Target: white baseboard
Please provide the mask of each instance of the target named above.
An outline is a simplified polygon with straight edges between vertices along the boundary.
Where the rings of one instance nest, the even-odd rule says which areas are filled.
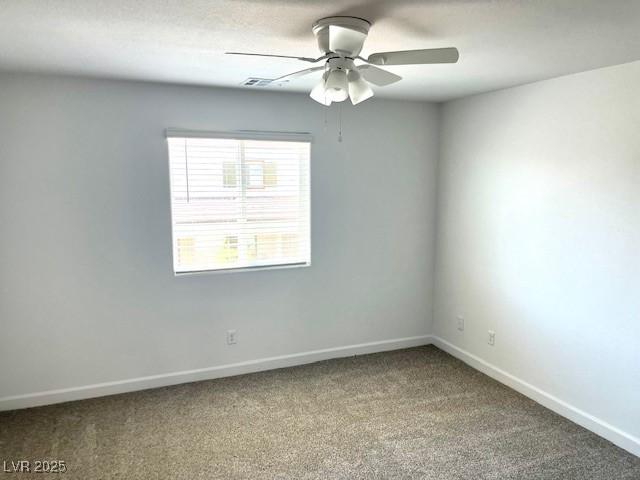
[[[521,393],[548,408],[612,442],[637,456],[640,456],[640,439],[621,430],[522,380],[437,336],[425,335],[419,336],[373,342],[265,358],[224,365],[83,386],[4,397],[0,398],[0,411],[27,408],[166,386],[251,373],[306,364],[329,359],[346,357],[432,344],[485,374]]]
[[[0,411],[26,408],[122,393],[198,381],[238,375],[306,364],[325,360],[426,345],[431,343],[431,335],[402,338],[317,350],[204,368],[95,384],[5,397],[0,397]]]
[[[530,398],[560,415],[603,437],[611,442],[635,455],[640,457],[640,439],[619,429],[596,417],[575,407],[552,395],[528,383],[476,356],[460,348],[437,336],[432,336],[432,343],[436,346],[474,368]]]

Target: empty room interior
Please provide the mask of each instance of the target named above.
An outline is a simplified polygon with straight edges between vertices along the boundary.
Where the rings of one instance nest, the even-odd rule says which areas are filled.
[[[1,478],[250,479],[640,480],[640,2],[635,0],[194,0],[3,0],[0,4],[0,453]]]

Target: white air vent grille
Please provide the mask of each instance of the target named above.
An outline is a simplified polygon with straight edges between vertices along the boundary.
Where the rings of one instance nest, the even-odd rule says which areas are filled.
[[[241,84],[245,86],[259,87],[263,87],[268,85],[272,83],[274,81],[271,79],[256,78],[250,77]]]

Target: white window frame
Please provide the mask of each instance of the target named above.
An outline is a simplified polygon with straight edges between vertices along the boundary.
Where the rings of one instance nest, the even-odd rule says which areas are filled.
[[[312,263],[312,232],[311,177],[313,147],[313,136],[307,132],[290,132],[245,130],[226,132],[193,130],[173,128],[168,128],[164,131],[167,142],[167,162],[168,168],[167,177],[169,185],[169,203],[171,215],[171,235],[172,269],[174,277],[181,277],[242,272],[249,272],[311,267]],[[180,138],[214,138],[240,140],[282,141],[303,142],[310,143],[309,154],[309,170],[308,174],[309,188],[309,258],[307,262],[288,264],[281,264],[223,268],[180,272],[176,272],[173,267],[173,255],[175,255],[175,247],[176,241],[174,229],[173,197],[171,177],[171,163],[168,140],[175,137]]]

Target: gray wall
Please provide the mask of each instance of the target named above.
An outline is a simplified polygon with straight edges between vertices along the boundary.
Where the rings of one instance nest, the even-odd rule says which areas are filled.
[[[640,436],[640,175],[640,61],[447,103],[441,110],[434,105],[376,100],[343,109],[344,143],[336,142],[336,108],[330,109],[326,127],[323,109],[303,95],[227,90],[0,73],[0,332],[0,397],[163,374],[308,351],[431,333],[630,435]],[[316,136],[312,154],[312,268],[174,278],[172,274],[166,144],[162,133],[166,127],[218,130],[308,130]],[[432,328],[436,161],[439,154],[437,297]],[[238,328],[239,344],[226,346],[225,330]],[[465,315],[466,331],[456,331],[455,316]],[[487,329],[496,331],[496,346],[486,345]]]
[[[303,95],[213,89],[32,75],[0,74],[0,316],[2,339],[0,354],[0,397],[187,370],[318,349],[427,334],[431,322],[436,169],[439,107],[427,104],[373,100],[357,106],[343,105],[344,143],[337,143],[336,107],[330,109],[326,127],[322,108]],[[312,267],[306,268],[173,278],[172,267],[167,152],[163,131],[167,127],[213,130],[247,129],[309,131],[316,137],[312,152]],[[239,344],[226,346],[225,330],[237,328]]]
[[[444,105],[439,176],[436,309],[434,330],[438,336],[571,405],[633,436],[640,437],[640,100],[640,61],[450,102]],[[465,332],[456,330],[456,315],[466,316]],[[488,329],[496,331],[495,347],[487,345]]]

